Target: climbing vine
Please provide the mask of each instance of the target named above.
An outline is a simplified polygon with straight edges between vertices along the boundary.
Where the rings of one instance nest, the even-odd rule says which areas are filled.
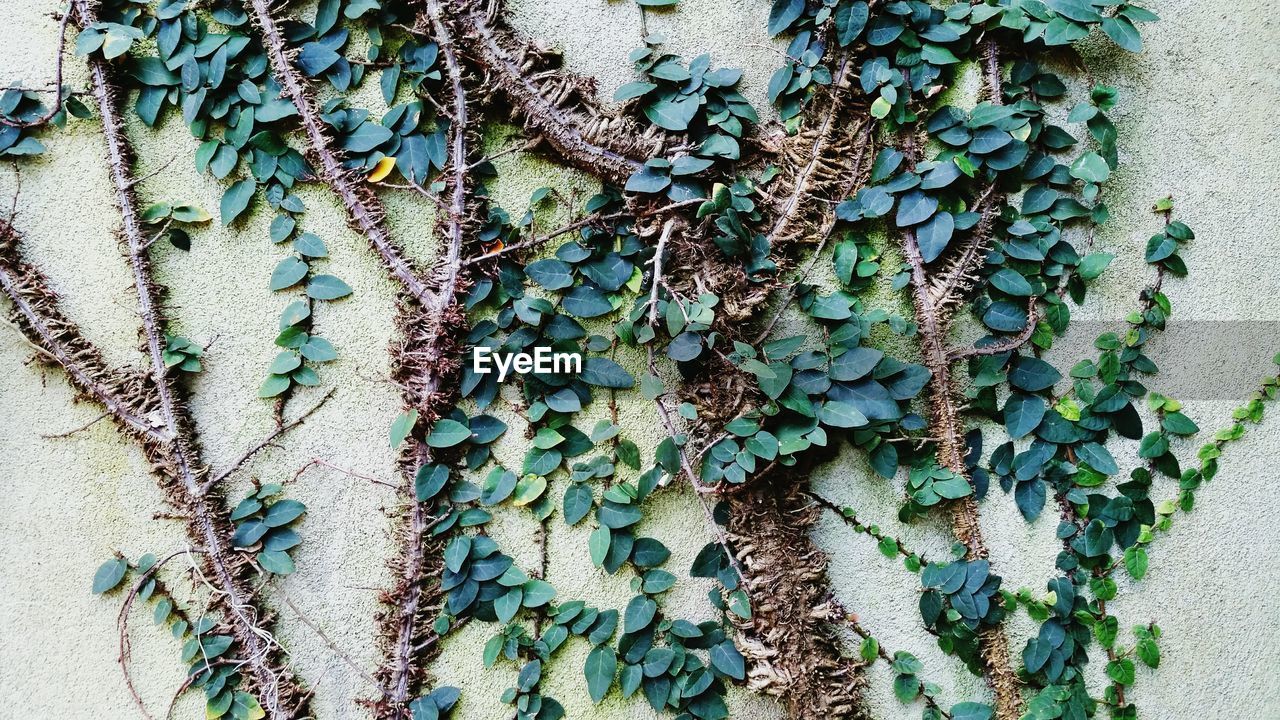
[[[140,599],[181,644],[188,689],[203,691],[207,718],[284,719],[306,715],[310,696],[275,637],[259,588],[292,573],[311,509],[269,480],[228,504],[224,481],[319,409],[336,388],[286,423],[286,408],[323,381],[317,367],[342,358],[316,322],[316,306],[352,296],[297,190],[311,182],[331,192],[397,292],[390,376],[402,405],[387,431],[396,460],[392,585],[379,594],[377,665],[361,703],[382,720],[448,718],[471,690],[436,683],[431,665],[462,626],[484,626],[481,666],[511,665],[516,680],[500,697],[521,719],[558,720],[566,711],[542,680],[573,643],[586,645],[580,689],[596,705],[615,692],[677,718],[728,719],[731,685],[778,697],[793,718],[865,717],[866,667],[886,662],[902,703],[923,700],[924,719],[1134,718],[1135,662],[1158,667],[1162,629],[1147,618],[1122,639],[1115,572],[1143,581],[1151,549],[1217,472],[1219,457],[1278,394],[1274,376],[1184,470],[1174,448],[1201,431],[1178,400],[1147,388],[1158,367],[1145,348],[1173,314],[1164,280],[1189,274],[1180,251],[1196,237],[1167,197],[1152,208],[1159,225],[1143,251],[1152,278],[1123,324],[1095,339],[1096,354],[1063,371],[1044,359],[1115,257],[1091,248],[1110,215],[1102,190],[1120,171],[1115,89],[1060,70],[1073,44],[1099,32],[1128,52],[1142,51],[1139,26],[1158,17],[1127,0],[1007,0],[933,5],[919,0],[772,0],[766,28],[781,52],[758,109],[745,96],[742,70],[664,50],[665,38],[650,34],[628,58],[636,78],[612,91],[616,113],[598,105],[595,85],[509,25],[497,0],[320,0],[313,13],[269,1],[72,0],[59,22],[78,27],[74,56],[91,71],[86,92],[62,86],[61,54],[50,91],[11,87],[0,95],[0,156],[39,155],[69,118],[101,123],[148,365],[115,369],[62,311],[43,271],[28,259],[12,219],[0,225],[0,283],[24,336],[148,456],[172,513],[184,522],[187,548],[164,557],[114,555],[96,570],[93,592],[122,594],[120,667],[140,710],[149,713],[130,676],[127,616]],[[226,184],[217,209],[222,226],[250,225],[256,204],[271,210],[267,237],[284,255],[263,272],[272,291],[289,293],[259,396],[275,402],[276,430],[219,471],[202,460],[189,383],[218,350],[173,332],[148,250],[160,239],[189,252],[211,214],[171,198],[144,206],[124,117],[126,100],[144,125],[184,124],[196,170]],[[989,687],[991,699],[944,705],[918,657],[885,647],[835,595],[810,529],[828,511],[919,580],[918,625]],[[926,556],[814,489],[814,472],[846,446],[865,459],[879,485],[901,478],[900,522],[947,518],[956,541],[947,557]],[[1046,590],[1008,587],[979,521],[980,503],[1000,502],[993,480],[1028,522],[1056,513],[1061,551]],[[600,180],[586,200],[543,187],[513,216],[491,194],[501,153],[537,151]],[[561,531],[584,534],[574,563],[627,579],[631,598],[620,608],[562,595],[548,576],[546,538]],[[679,492],[698,506],[706,543],[685,570],[649,521],[654,496]],[[403,193],[432,214],[435,251],[429,264],[412,255],[387,224],[383,196]],[[490,530],[500,512],[535,524],[540,565],[522,568]],[[463,356],[483,351],[500,368],[539,352],[579,359],[580,368],[482,373]],[[690,621],[666,598],[680,582],[703,582],[715,617]],[[486,127],[510,120],[524,132],[519,147],[486,156]],[[653,438],[623,430],[618,407],[651,406]],[[1004,624],[1024,611],[1039,629],[1021,648],[1011,647]],[[1113,448],[1135,440],[1141,465],[1124,474]],[[1109,684],[1099,698],[1086,681],[1088,663],[1102,664]],[[1158,475],[1178,483],[1175,497],[1161,498]],[[637,0],[641,15],[675,0]],[[208,592],[177,592],[179,578]]]

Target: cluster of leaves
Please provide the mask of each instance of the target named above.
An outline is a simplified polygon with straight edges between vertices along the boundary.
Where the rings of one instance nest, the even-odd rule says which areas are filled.
[[[276,575],[287,575],[295,571],[295,565],[289,552],[301,542],[301,538],[294,528],[306,511],[306,506],[298,500],[279,498],[284,486],[271,482],[262,486],[242,499],[231,512],[230,519],[235,527],[231,545],[245,552],[256,552],[256,561],[263,570]]]
[[[167,334],[165,347],[162,354],[165,365],[169,368],[177,368],[180,372],[197,373],[203,369],[200,358],[203,356],[204,348],[186,337],[177,335]]]
[[[841,437],[870,453],[872,467],[884,477],[892,477],[900,464],[899,451],[888,438],[924,427],[923,419],[908,410],[911,402],[927,384],[931,373],[921,365],[903,362],[865,345],[875,327],[890,320],[885,310],[866,310],[858,297],[844,290],[825,295],[810,286],[798,294],[799,308],[820,327],[822,341],[817,349],[801,350],[813,344],[807,334],[767,342],[760,350],[738,341],[728,358],[755,377],[766,404],[734,419],[725,427],[730,436],[713,445],[703,458],[700,474],[703,483],[741,483],[764,464],[795,465],[801,454],[813,447],[832,447]],[[853,279],[860,255],[856,240],[845,240],[835,262],[837,276]]]
[[[709,55],[700,55],[686,65],[679,56],[659,51],[660,38],[650,35],[645,46],[632,52],[630,58],[645,80],[625,84],[615,92],[615,100],[632,101],[652,125],[671,132],[687,133],[693,151],[672,159],[654,158],[628,179],[625,190],[647,196],[662,193],[674,201],[707,196],[704,184],[696,177],[709,170],[718,169],[741,159],[740,138],[760,119],[751,104],[735,89],[741,77],[741,70],[725,68],[711,70]]]
[[[932,563],[923,570],[922,581],[925,590],[919,601],[920,611],[926,627],[937,633],[939,646],[946,652],[957,656],[976,674],[981,674],[983,665],[977,634],[981,628],[999,625],[1006,611],[999,595],[1001,578],[991,573],[989,562],[985,560],[956,560],[948,563]]]
[[[412,701],[409,705],[412,720],[447,720],[452,717],[452,713],[461,694],[460,688],[442,685],[435,688],[430,692]]]
[[[46,148],[35,136],[41,121],[48,112],[37,91],[10,86],[0,94],[0,157],[24,157],[42,154]],[[82,119],[91,116],[88,108],[64,88],[60,92],[63,97],[61,108],[47,120],[56,127],[64,127],[68,114]]]
[[[771,258],[771,248],[768,238],[756,229],[762,216],[753,197],[759,193],[759,185],[767,184],[773,177],[773,170],[767,170],[758,183],[746,178],[739,178],[730,185],[719,183],[713,185],[709,198],[699,205],[696,218],[712,223],[716,231],[710,238],[725,256],[739,260],[747,277],[753,282],[765,280],[777,272],[777,266]]]
[[[532,351],[539,347],[584,358],[581,375],[531,373],[523,377],[521,388],[530,421],[547,432],[526,455],[522,472],[548,476],[563,463],[590,450],[594,443],[586,434],[569,423],[571,415],[594,402],[593,387],[620,391],[634,386],[635,379],[612,359],[588,354],[608,351],[614,343],[600,334],[589,334],[582,322],[608,316],[623,304],[625,293],[639,290],[644,244],[633,232],[625,219],[605,227],[589,226],[557,249],[554,257],[526,264],[502,258],[493,276],[477,280],[465,303],[469,310],[483,309],[490,316],[475,322],[467,343],[490,348],[498,355]],[[474,399],[479,407],[486,407],[498,393],[497,374],[478,374],[464,367],[461,387],[463,396]],[[609,215],[621,200],[609,193],[594,196],[587,204],[587,212]],[[526,288],[526,278],[540,287],[536,295]]]
[[[210,720],[260,720],[266,715],[254,695],[238,689],[242,679],[237,671],[238,663],[227,656],[235,642],[231,635],[218,633],[219,624],[216,618],[206,613],[193,620],[157,577],[160,564],[154,554],[147,553],[131,564],[122,554],[106,561],[95,572],[92,589],[95,594],[106,594],[121,587],[133,585],[134,599],[153,604],[152,617],[155,625],[168,627],[173,638],[182,642],[181,661],[189,664],[188,680],[190,687],[203,691],[206,701],[206,717]]]
[[[156,203],[145,209],[141,217],[142,223],[150,225],[159,225],[154,242],[162,237],[177,248],[186,251],[190,249],[190,233],[182,226],[208,223],[213,218],[200,207],[192,205],[172,205],[165,203]]]
[[[350,286],[333,274],[313,274],[313,262],[329,255],[324,241],[313,233],[298,232],[298,220],[305,210],[304,202],[292,191],[296,183],[314,178],[314,172],[300,153],[286,143],[285,136],[297,111],[291,102],[280,97],[280,86],[268,75],[269,63],[260,41],[249,32],[248,15],[232,3],[217,3],[205,17],[184,0],[168,0],[154,6],[114,0],[100,9],[100,20],[80,35],[76,51],[83,56],[100,52],[108,59],[132,53],[126,58],[128,72],[141,88],[134,108],[147,125],[156,125],[166,107],[178,108],[194,136],[202,141],[195,155],[196,168],[220,180],[234,177],[242,166],[246,172],[226,188],[220,202],[221,223],[229,226],[247,213],[259,188],[276,213],[269,235],[275,244],[291,243],[292,254],[280,261],[271,274],[270,287],[274,292],[302,286],[309,301],[301,309],[296,302],[285,308],[280,319],[281,336],[276,344],[285,349],[272,363],[259,392],[260,397],[278,397],[295,385],[316,385],[319,375],[306,361],[318,363],[337,356],[332,347],[315,336],[309,320],[311,300],[334,301],[352,293]],[[170,242],[185,250],[191,241],[185,231],[169,226],[170,222],[203,222],[209,218],[196,207],[156,205],[148,209],[148,222],[164,222]],[[316,21],[325,32],[306,26],[312,34],[345,36],[346,31],[331,29],[340,3],[325,0]],[[353,75],[349,63],[345,74],[334,68],[329,80],[345,88],[340,78]],[[138,40],[154,40],[154,54],[149,53]],[[291,22],[291,30],[300,38],[308,35]],[[347,10],[370,3],[348,3]],[[225,30],[219,33],[206,17]]]
[[[296,300],[286,307],[279,320],[279,333],[274,342],[281,350],[268,368],[268,376],[259,389],[259,397],[275,397],[281,395],[294,385],[313,386],[319,384],[318,373],[305,362],[322,363],[336,359],[337,352],[330,342],[324,338],[311,333],[311,304],[304,300]],[[331,285],[344,284],[334,277]],[[324,277],[334,276],[317,276],[312,282]],[[310,282],[307,293],[311,292]]]
[[[862,0],[824,0],[817,2],[802,0],[774,0],[769,17],[768,30],[771,37],[786,33],[794,35],[786,51],[786,62],[771,75],[768,87],[768,100],[777,107],[788,131],[795,132],[802,119],[801,113],[810,99],[823,87],[832,84],[832,74],[829,68],[821,64],[828,44],[833,39],[841,49],[851,46],[861,37],[871,15],[869,3]],[[833,33],[825,30],[829,21],[833,24]]]

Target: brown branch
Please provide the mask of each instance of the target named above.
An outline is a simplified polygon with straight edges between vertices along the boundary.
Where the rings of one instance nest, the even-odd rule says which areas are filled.
[[[1038,320],[1038,314],[1036,306],[1036,297],[1028,299],[1027,308],[1028,316],[1026,326],[1018,335],[1006,338],[981,347],[973,346],[952,349],[947,352],[948,361],[955,361],[971,357],[980,357],[996,355],[1019,349],[1029,341],[1034,333]]]
[[[68,2],[59,24],[58,48],[55,58],[55,73],[54,86],[55,100],[44,114],[30,121],[16,121],[0,116],[0,125],[23,129],[44,125],[52,119],[62,109],[63,99],[62,91],[63,69],[63,56],[68,25],[72,12],[71,2]]]
[[[951,319],[951,307],[940,305],[931,291],[933,283],[924,261],[914,229],[906,229],[902,235],[903,248],[909,266],[915,318],[919,330],[923,363],[932,372],[928,384],[930,423],[930,434],[937,437],[936,450],[938,463],[972,483],[965,461],[966,446],[959,399],[960,392],[952,375],[952,363],[945,345]],[[987,671],[987,680],[995,695],[996,717],[1000,720],[1016,720],[1021,714],[1022,701],[1019,690],[1019,682],[1014,672],[1007,639],[1001,624],[981,629],[978,634],[981,652]],[[955,536],[966,548],[966,557],[969,561],[989,557],[981,529],[977,501],[971,493],[951,503],[952,525]],[[917,160],[917,143],[913,132],[907,131],[902,150],[912,166]]]
[[[115,369],[108,366],[100,350],[83,336],[79,329],[60,309],[58,296],[50,289],[47,277],[26,259],[16,230],[6,222],[0,222],[0,288],[13,304],[16,326],[24,338],[46,359],[57,363],[67,375],[73,386],[87,398],[101,405],[117,424],[131,436],[159,441],[160,433],[147,413],[154,400],[154,392],[143,375],[131,369]]]
[[[247,582],[248,563],[229,546],[232,529],[220,496],[204,492],[203,479],[207,472],[193,436],[194,423],[164,361],[164,323],[159,290],[152,277],[131,171],[133,157],[118,104],[121,93],[112,76],[112,67],[98,55],[91,55],[88,61],[92,94],[102,121],[116,203],[122,217],[123,250],[132,273],[156,401],[153,410],[164,435],[163,439],[143,438],[141,444],[174,505],[187,512],[189,535],[202,555],[206,572],[213,576],[214,603],[230,615],[229,629],[246,658],[242,666],[261,706],[271,720],[290,720],[302,709],[298,697],[301,689],[293,673],[278,663],[279,648],[264,628],[271,615],[257,607]],[[88,0],[72,0],[81,28],[87,27],[97,20]]]
[[[785,483],[778,486],[758,485],[749,492],[728,497],[729,511],[728,532],[740,550],[745,568],[744,589],[752,600],[751,619],[734,622],[740,632],[734,640],[749,663],[747,689],[779,697],[786,705],[789,717],[799,720],[825,720],[866,717],[862,696],[867,680],[862,671],[867,664],[859,658],[846,656],[837,632],[846,615],[831,593],[826,554],[814,544],[810,532],[821,511],[804,496],[803,489]]]
[[[779,306],[768,322],[757,335],[753,344],[758,345],[766,340],[794,299],[798,285],[804,282],[812,271],[833,234],[838,221],[834,207],[828,209],[821,228],[818,233],[819,241],[808,263],[795,282],[788,285]],[[864,123],[855,142],[856,153],[844,181],[836,192],[835,197],[844,197],[850,195],[865,179],[864,162],[872,143],[872,123]]]
[[[464,70],[458,58],[451,26],[446,22],[439,0],[428,0],[418,26],[427,26],[439,47],[445,68],[451,120],[448,167],[446,171],[447,202],[437,224],[446,248],[432,280],[432,298],[419,309],[401,307],[401,324],[406,340],[393,350],[394,370],[407,407],[418,409],[421,426],[428,427],[454,403],[460,351],[458,337],[466,328],[465,316],[455,297],[466,285],[460,253],[466,237],[474,228],[469,176],[472,126]],[[434,457],[420,437],[410,436],[401,459],[402,492],[409,509],[403,540],[391,568],[398,578],[397,585],[382,597],[388,608],[380,618],[382,636],[389,641],[376,675],[386,697],[372,705],[379,720],[401,720],[408,717],[408,703],[430,660],[422,650],[439,648],[426,618],[441,592],[428,590],[427,581],[438,577],[443,569],[440,539],[427,540],[428,533],[442,519],[429,516],[429,504],[417,501],[414,485],[415,474]]]
[[[544,139],[566,163],[619,186],[648,159],[662,153],[668,139],[655,128],[645,130],[629,119],[608,116],[594,104],[592,83],[560,70],[533,71],[543,62],[533,45],[498,23],[497,14],[500,3],[492,0],[484,8],[463,0],[450,0],[450,20],[460,25],[459,40],[465,44],[465,53],[489,73],[492,88],[506,97],[513,115],[532,137]]]
[[[335,389],[329,389],[320,400],[293,420],[278,427],[264,439],[246,451],[229,465],[225,470],[209,479],[203,485],[201,490],[205,493],[234,473],[263,449],[285,434],[304,423],[309,417],[317,411],[334,395]]]
[[[321,178],[341,199],[353,228],[366,238],[396,282],[421,303],[430,303],[432,293],[400,246],[393,241],[385,221],[385,211],[374,193],[351,172],[343,168],[338,151],[334,146],[329,128],[322,118],[308,83],[291,63],[296,52],[288,47],[272,13],[270,0],[248,0],[246,8],[260,31],[274,77],[280,85],[282,96],[291,99],[298,111],[311,156],[317,163]]]
[[[869,126],[866,120],[856,125],[837,122],[848,109],[848,91],[850,87],[850,71],[853,61],[847,54],[838,58],[831,82],[824,96],[824,108],[815,126],[792,138],[785,139],[782,156],[799,167],[788,183],[790,190],[775,206],[776,217],[767,234],[772,245],[795,238],[804,233],[805,217],[811,208],[804,201],[830,188],[841,178],[841,162],[847,159],[847,153],[842,152],[855,136]],[[833,155],[838,159],[834,163],[831,159]]]

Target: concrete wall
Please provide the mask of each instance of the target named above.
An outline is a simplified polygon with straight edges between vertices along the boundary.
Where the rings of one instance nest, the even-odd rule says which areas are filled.
[[[1202,367],[1223,373],[1221,381],[1174,391],[1205,430],[1223,427],[1280,344],[1262,323],[1280,320],[1280,283],[1270,271],[1278,242],[1280,166],[1272,109],[1277,106],[1280,26],[1263,1],[1169,0],[1158,7],[1165,20],[1147,30],[1147,53],[1132,59],[1097,43],[1085,52],[1098,80],[1122,89],[1118,120],[1124,167],[1107,192],[1114,219],[1097,238],[1097,247],[1120,256],[1077,318],[1115,322],[1129,310],[1147,278],[1140,251],[1156,223],[1146,207],[1169,192],[1198,237],[1185,253],[1193,279],[1166,283],[1182,338],[1199,338],[1210,321],[1239,320],[1220,342],[1195,348]],[[104,422],[66,438],[45,438],[91,421],[98,410],[74,403],[64,379],[28,363],[32,351],[16,333],[0,326],[0,544],[0,704],[6,717],[77,719],[137,716],[116,663],[117,602],[89,594],[92,571],[116,548],[131,556],[179,550],[185,539],[177,523],[153,519],[161,500],[139,454]],[[1200,493],[1197,509],[1154,547],[1148,579],[1122,588],[1114,607],[1125,627],[1155,621],[1166,631],[1160,671],[1140,669],[1134,695],[1148,719],[1280,717],[1280,690],[1267,671],[1280,665],[1276,628],[1280,500],[1269,472],[1280,442],[1273,418],[1225,457],[1219,478]],[[196,231],[190,254],[160,246],[153,252],[178,332],[212,346],[193,391],[208,461],[221,468],[272,428],[270,407],[253,396],[272,355],[275,318],[288,299],[267,289],[267,276],[281,254],[267,239],[268,213],[259,211],[240,227]],[[268,596],[283,618],[278,633],[300,675],[316,691],[315,716],[324,720],[364,717],[352,701],[371,689],[282,603],[285,594],[358,664],[372,669],[375,592],[389,583],[383,561],[390,554],[389,489],[334,470],[312,468],[289,491],[309,506],[296,572]],[[16,170],[0,165],[0,207],[17,193],[17,225],[65,298],[67,311],[115,362],[140,362],[133,294],[115,243],[116,226],[98,125],[90,119],[44,136],[50,152]],[[246,476],[285,480],[314,457],[381,479],[393,479],[386,430],[398,409],[396,390],[385,382],[393,290],[328,193],[310,187],[304,226],[330,243],[330,267],[356,289],[351,299],[322,306],[316,324],[340,348],[341,359],[322,368],[324,383],[339,392],[303,429],[252,463]],[[949,701],[982,696],[981,682],[940,653],[920,627],[914,601],[918,579],[879,555],[871,541],[827,517],[815,537],[831,554],[836,592],[888,648],[915,652]],[[512,1],[516,24],[565,51],[570,68],[599,77],[603,95],[632,76],[624,55],[641,41],[641,14],[629,0]],[[758,106],[777,55],[764,34],[766,0],[683,0],[677,13],[649,13],[647,30],[665,32],[673,50],[745,68],[744,90]],[[1007,586],[1044,588],[1056,550],[1052,512],[1030,526],[997,488],[983,505],[983,526]],[[154,130],[130,123],[142,175],[176,159],[140,188],[144,201],[192,202],[216,210],[222,185],[193,170],[195,144],[178,121]],[[820,470],[816,486],[928,554],[946,551],[949,530],[936,522],[901,528],[895,518],[901,484],[874,479],[862,460],[849,452]],[[43,84],[50,76],[58,0],[2,0],[0,79]],[[513,667],[485,671],[478,652],[490,629],[476,623],[449,641],[434,670],[440,680],[465,688],[462,718],[488,720],[510,715],[496,698],[514,679]],[[555,522],[549,538],[549,577],[563,596],[619,608],[630,595],[625,581],[580,569],[588,564],[585,533]],[[176,644],[134,612],[132,672],[152,714],[160,714],[184,676]],[[672,567],[683,569],[705,541],[695,500],[670,492],[651,504],[644,530],[673,548]],[[645,705],[612,698],[593,710],[579,672],[586,648],[573,645],[549,673],[544,690],[565,703],[570,717],[645,718],[654,715]],[[590,190],[591,182],[539,159],[509,157],[499,163],[498,200],[515,211],[541,185]],[[393,229],[424,263],[433,255],[430,207],[409,197],[388,195]],[[494,536],[526,568],[536,564],[528,515],[512,513],[494,522]],[[882,720],[919,717],[892,698],[890,672],[874,667],[870,703]],[[647,452],[659,438],[648,402],[622,407],[624,431]],[[669,606],[692,618],[711,617],[702,584],[686,581],[670,594]],[[771,702],[734,693],[734,717],[763,719],[779,713]],[[507,460],[521,456],[520,420],[508,406],[497,409],[513,427],[496,451]],[[68,60],[68,83],[83,88],[86,75],[74,58]],[[1188,347],[1171,343],[1161,364],[1178,366]],[[1016,647],[1033,627],[1024,617],[1010,626]],[[198,701],[188,697],[174,716],[197,717]],[[286,409],[290,417],[316,398],[305,393]],[[360,100],[377,107],[376,90]]]

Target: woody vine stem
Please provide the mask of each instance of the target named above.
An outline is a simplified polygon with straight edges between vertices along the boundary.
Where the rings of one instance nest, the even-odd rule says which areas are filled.
[[[1169,441],[1200,432],[1175,399],[1149,391],[1141,379],[1158,369],[1143,347],[1173,312],[1163,280],[1187,274],[1179,250],[1195,236],[1163,198],[1144,257],[1156,276],[1123,326],[1098,338],[1097,354],[1064,373],[1042,358],[1113,257],[1089,246],[1109,215],[1101,190],[1120,166],[1112,87],[1073,93],[1054,69],[1095,32],[1134,53],[1155,14],[1134,2],[1110,0],[931,4],[917,0],[772,0],[767,33],[786,44],[767,86],[767,113],[739,91],[742,72],[667,52],[652,34],[630,55],[637,76],[601,104],[596,81],[565,70],[558,57],[512,27],[500,0],[321,0],[313,16],[285,2],[73,0],[58,19],[61,44],[70,24],[90,81],[84,92],[62,87],[63,52],[56,54],[53,94],[13,87],[0,100],[2,155],[37,155],[71,116],[101,124],[123,255],[136,293],[143,364],[113,368],[62,309],[51,279],[30,259],[15,216],[0,224],[0,284],[25,340],[143,451],[185,536],[181,550],[131,559],[118,553],[97,570],[95,592],[123,591],[120,665],[139,712],[153,715],[130,675],[127,613],[142,600],[182,644],[189,680],[177,691],[201,690],[207,718],[309,718],[311,694],[275,635],[274,578],[293,573],[308,510],[282,483],[259,480],[233,505],[226,495],[258,454],[268,454],[343,388],[320,392],[321,368],[341,355],[311,314],[318,303],[354,301],[295,188],[312,182],[329,189],[396,291],[395,337],[387,352],[401,407],[387,434],[397,455],[395,483],[348,473],[393,488],[391,578],[376,619],[380,655],[359,704],[381,720],[431,720],[451,714],[470,690],[437,684],[431,670],[451,634],[471,623],[492,631],[481,660],[520,669],[503,699],[520,719],[557,720],[566,712],[541,681],[571,637],[590,646],[581,674],[590,700],[639,694],[657,712],[708,720],[728,718],[730,685],[773,696],[793,719],[867,718],[867,666],[889,664],[898,698],[930,718],[1133,717],[1134,660],[1159,665],[1158,625],[1137,624],[1127,650],[1111,607],[1118,567],[1142,581],[1149,547],[1217,470],[1217,458],[1277,393],[1273,377],[1184,471]],[[270,272],[271,290],[291,294],[259,396],[274,403],[276,429],[219,470],[202,457],[189,380],[211,348],[174,334],[150,249],[162,239],[186,250],[212,214],[173,200],[144,204],[151,176],[137,177],[126,116],[128,104],[145,126],[181,121],[193,134],[196,169],[226,183],[219,221],[239,228],[256,203],[273,214],[269,239],[286,254]],[[886,648],[836,595],[811,529],[826,512],[919,578],[919,594],[903,604],[944,651],[986,681],[988,694],[945,707],[919,658]],[[905,477],[899,521],[948,516],[956,543],[952,556],[926,559],[892,534],[815,490],[817,472],[847,443],[883,478]],[[1063,547],[1046,593],[1005,587],[980,519],[994,479],[1029,521],[1054,497]],[[663,539],[646,535],[648,500],[663,492],[687,495],[709,540],[685,575],[708,581],[715,620],[681,619],[665,594],[680,582]],[[536,151],[599,182],[587,203],[543,187],[513,216],[489,193],[501,157]],[[563,597],[548,577],[548,537],[562,531],[586,539],[582,562],[610,576],[630,571],[631,600],[621,609]],[[581,373],[529,374],[506,383],[462,365],[470,346],[505,354],[548,348],[585,357]],[[388,224],[382,198],[400,192],[435,214],[431,249],[420,259]],[[528,513],[537,524],[539,567],[523,570],[487,530],[497,513]],[[653,409],[659,440],[627,436],[618,424],[618,402],[635,396]],[[518,468],[494,443],[514,441],[493,406],[505,404],[526,428]],[[1024,611],[1040,628],[1020,649],[1011,646],[1005,620]],[[1110,446],[1137,439],[1143,464],[1123,478]],[[485,155],[494,123],[519,127],[517,143]],[[386,113],[353,106],[362,85],[377,81]],[[281,594],[300,621],[352,667],[360,666]],[[1158,474],[1179,480],[1177,502],[1152,498]],[[1093,657],[1110,680],[1099,694],[1083,670]],[[979,79],[977,96],[953,102],[970,70]],[[1157,426],[1146,429],[1136,407],[1145,399]],[[637,0],[642,15],[676,0]],[[966,315],[982,336],[960,342]],[[591,406],[607,390],[609,413]]]

